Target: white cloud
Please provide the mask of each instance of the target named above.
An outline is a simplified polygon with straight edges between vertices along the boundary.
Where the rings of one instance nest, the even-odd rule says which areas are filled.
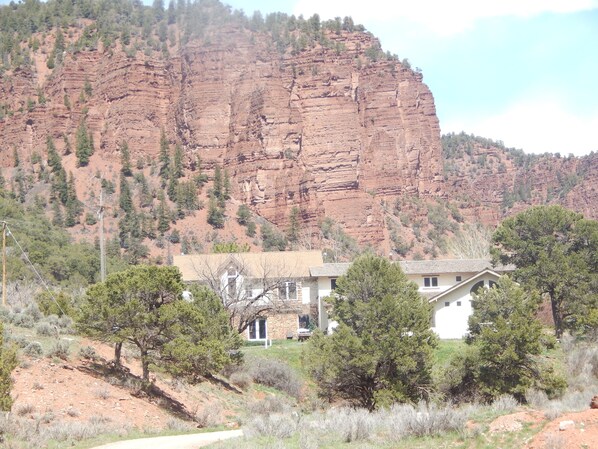
[[[584,115],[572,110],[566,106],[564,101],[557,99],[532,98],[530,97],[512,104],[495,115],[483,117],[470,117],[450,118],[441,123],[442,133],[463,131],[477,135],[503,141],[507,147],[520,148],[529,153],[559,152],[563,155],[573,154],[578,156],[594,151],[598,151],[598,111],[588,115]]]
[[[472,26],[477,20],[485,18],[506,16],[529,17],[544,13],[568,13],[598,8],[598,0],[440,0],[396,0],[392,2],[385,0],[328,0],[324,3],[320,0],[297,0],[294,9],[294,14],[302,14],[307,17],[315,13],[326,19],[338,16],[350,15],[358,23],[366,24],[373,22],[395,22],[402,19],[422,25],[430,30],[442,35],[448,35],[458,33]]]

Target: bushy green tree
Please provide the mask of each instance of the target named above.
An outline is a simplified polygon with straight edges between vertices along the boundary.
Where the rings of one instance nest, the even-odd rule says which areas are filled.
[[[120,145],[121,167],[121,173],[125,176],[132,176],[132,169],[128,144],[125,140]]]
[[[261,234],[263,250],[266,251],[284,251],[287,246],[287,240],[284,235],[274,229],[274,227],[267,223],[264,223],[261,227]]]
[[[76,149],[75,153],[78,161],[78,166],[86,166],[89,162],[91,156],[94,152],[94,148],[93,139],[91,132],[88,132],[86,124],[84,119],[82,119],[76,132]]]
[[[244,204],[242,204],[238,207],[237,214],[237,221],[240,225],[244,226],[248,225],[247,224],[251,219],[251,212],[248,206]]]
[[[11,410],[13,400],[10,394],[13,383],[11,375],[12,372],[17,365],[17,359],[15,347],[9,347],[4,344],[4,335],[2,322],[0,324],[0,410],[7,412]]]
[[[536,206],[503,221],[494,234],[492,240],[494,245],[492,252],[494,261],[506,264],[514,264],[517,268],[513,277],[527,288],[533,288],[550,299],[557,339],[566,330],[584,333],[598,328],[598,237],[598,221],[584,219],[582,215],[558,206]]]
[[[212,195],[210,199],[208,207],[207,221],[213,228],[220,229],[224,228],[224,224],[225,218],[224,210],[220,207],[216,198]]]
[[[149,381],[150,365],[159,365],[168,371],[194,379],[198,376],[220,369],[227,360],[229,350],[238,347],[238,343],[228,327],[226,316],[219,301],[215,300],[212,293],[202,289],[195,292],[193,301],[187,303],[181,299],[183,285],[180,273],[176,267],[136,266],[122,272],[109,275],[105,282],[96,284],[89,288],[83,302],[78,320],[78,327],[82,333],[106,341],[116,343],[128,342],[136,346],[140,353],[144,381]]]
[[[528,293],[521,287],[507,276],[502,276],[494,288],[482,290],[472,301],[473,313],[469,319],[469,336],[467,341],[471,348],[456,357],[451,363],[446,376],[447,393],[455,399],[472,399],[476,397],[490,401],[503,394],[510,394],[523,402],[525,393],[530,387],[546,391],[551,397],[559,393],[565,388],[565,381],[554,374],[551,366],[541,362],[539,357],[551,342],[549,337],[543,335],[542,326],[536,317],[541,300],[537,293]]]
[[[333,308],[331,317],[339,322],[339,328],[329,337],[318,333],[310,339],[305,359],[308,371],[316,382],[320,395],[331,398],[341,398],[371,410],[397,402],[415,402],[426,397],[431,387],[431,373],[433,349],[436,344],[436,338],[430,329],[431,311],[427,301],[419,295],[417,286],[409,280],[398,265],[376,256],[368,254],[357,258],[344,276],[338,278],[336,290],[329,300]]]
[[[191,288],[192,301],[176,301],[166,315],[166,319],[172,317],[175,324],[169,330],[169,334],[173,336],[160,351],[160,363],[168,372],[177,377],[185,377],[188,381],[195,382],[218,371],[231,361],[231,351],[238,349],[241,343],[239,334],[230,327],[228,314],[224,308],[220,299],[213,291],[206,287],[195,286]]]

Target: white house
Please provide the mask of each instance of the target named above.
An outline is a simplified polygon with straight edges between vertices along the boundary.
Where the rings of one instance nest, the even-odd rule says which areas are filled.
[[[291,251],[287,252],[225,254],[203,254],[174,257],[174,265],[180,268],[185,282],[200,282],[210,285],[220,296],[230,312],[237,313],[237,319],[242,321],[244,314],[253,317],[243,334],[249,340],[279,339],[297,336],[298,328],[316,327],[326,331],[329,327],[328,307],[324,299],[336,289],[336,280],[347,272],[352,263],[324,263],[320,251]],[[468,331],[468,318],[472,314],[471,293],[481,288],[490,288],[509,267],[492,267],[490,261],[481,259],[466,260],[460,259],[404,261],[397,262],[410,280],[417,284],[420,294],[430,302],[433,311],[431,327],[442,339],[461,339]],[[255,309],[263,306],[265,311],[256,315]],[[277,301],[276,307],[271,307],[273,301]]]
[[[508,267],[499,267],[493,268],[489,260],[481,259],[446,259],[441,260],[403,261],[398,262],[409,279],[417,284],[420,294],[429,300],[433,308],[431,328],[443,339],[456,339],[461,338],[468,332],[468,318],[472,314],[471,293],[483,287],[489,288],[495,284],[501,273],[512,270]],[[328,325],[328,318],[327,311],[323,304],[323,298],[330,295],[335,288],[337,278],[345,274],[350,267],[351,263],[326,263],[320,266],[310,268],[310,275],[317,278],[318,292],[318,304],[321,311],[319,323],[321,329],[326,329]]]

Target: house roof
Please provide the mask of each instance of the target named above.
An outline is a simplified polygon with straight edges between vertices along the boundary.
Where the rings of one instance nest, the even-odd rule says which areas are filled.
[[[448,289],[429,299],[429,303],[435,302],[442,298],[446,295],[456,290],[463,288],[470,288],[470,286],[475,283],[478,279],[486,274],[490,274],[497,278],[501,277],[501,274],[489,268],[486,268],[475,275],[465,280],[454,285]]]
[[[457,273],[477,273],[488,268],[490,268],[497,272],[514,271],[514,266],[500,266],[492,267],[490,260],[482,259],[444,259],[442,260],[407,260],[398,262],[404,273],[409,275],[426,274]],[[323,265],[310,267],[310,272],[313,277],[336,277],[345,275],[352,263],[324,263]]]
[[[503,266],[492,267],[490,260],[482,259],[441,259],[439,260],[420,260],[400,261],[401,268],[405,274],[430,274],[453,273],[476,273],[489,268],[499,272],[508,271],[512,271],[515,267]]]
[[[221,274],[228,266],[233,265],[247,276],[255,278],[298,278],[310,276],[310,267],[323,265],[323,261],[321,251],[290,251],[286,252],[242,253],[181,255],[173,256],[173,265],[180,269],[184,281],[192,281],[212,278]]]
[[[320,266],[314,266],[310,267],[311,276],[316,277],[335,277],[344,275],[347,271],[351,264],[352,263],[325,263]]]

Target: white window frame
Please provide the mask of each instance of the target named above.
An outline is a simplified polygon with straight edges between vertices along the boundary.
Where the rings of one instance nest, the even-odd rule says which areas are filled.
[[[247,339],[250,341],[263,341],[268,339],[268,331],[267,318],[257,318],[250,322],[247,328]],[[252,324],[254,327],[255,331],[255,335],[252,339]],[[262,325],[264,330],[264,337],[259,337],[262,329]]]
[[[238,292],[238,286],[237,284],[239,276],[240,275],[237,268],[234,266],[230,266],[226,271],[226,284],[225,286],[226,292],[229,298],[235,298]]]
[[[279,295],[282,300],[286,300],[290,301],[294,300],[298,300],[299,296],[298,295],[298,282],[290,280],[284,282],[279,289]],[[293,290],[289,287],[294,284],[294,297],[290,297],[290,292]]]
[[[424,288],[438,288],[438,276],[434,276],[430,275],[431,276],[427,276],[423,277],[424,283]],[[428,284],[430,285],[426,285],[426,281]]]

